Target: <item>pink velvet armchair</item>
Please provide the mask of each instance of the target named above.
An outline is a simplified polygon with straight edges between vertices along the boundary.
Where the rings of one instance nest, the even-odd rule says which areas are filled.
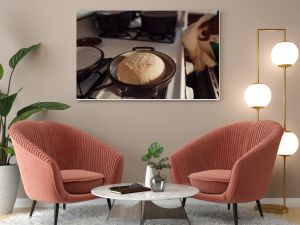
[[[263,216],[260,204],[260,199],[264,197],[268,190],[275,161],[276,155],[283,132],[283,128],[278,123],[271,121],[261,121],[257,122],[251,121],[247,122],[240,122],[217,129],[195,140],[189,144],[171,154],[169,158],[172,165],[171,172],[172,178],[174,183],[191,185],[199,188],[200,192],[194,197],[201,200],[228,204],[228,209],[230,209],[230,204],[233,204],[234,223],[238,225],[238,217],[237,204],[252,201],[256,201],[261,216]],[[183,204],[186,202],[184,198]]]
[[[119,152],[88,134],[75,128],[54,122],[48,121],[37,122],[29,121],[22,121],[14,124],[9,130],[9,134],[15,150],[21,176],[26,194],[33,200],[30,216],[32,215],[37,201],[50,203],[54,203],[54,224],[56,225],[58,216],[59,204],[63,204],[65,210],[65,204],[83,201],[91,200],[95,198],[91,193],[92,188],[106,184],[120,183],[121,179],[123,167],[123,157]],[[108,206],[111,207],[110,200],[107,200]]]

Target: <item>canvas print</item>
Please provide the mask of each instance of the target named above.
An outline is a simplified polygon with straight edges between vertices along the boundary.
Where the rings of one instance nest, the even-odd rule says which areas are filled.
[[[78,11],[77,16],[77,60],[76,99],[81,100],[202,100],[220,100],[220,12],[216,11],[84,11]]]

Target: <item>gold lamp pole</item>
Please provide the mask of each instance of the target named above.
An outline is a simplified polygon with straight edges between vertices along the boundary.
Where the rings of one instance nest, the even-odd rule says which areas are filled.
[[[260,69],[259,62],[260,38],[260,31],[264,30],[262,29],[258,29],[257,32],[257,79],[256,83],[249,85],[245,91],[244,96],[246,102],[248,106],[256,110],[257,114],[257,121],[259,121],[260,117],[260,110],[267,106],[270,103],[272,94],[270,88],[266,85],[260,82]]]
[[[298,50],[296,46],[292,43],[286,41],[286,29],[276,28],[274,29],[258,29],[257,32],[257,83],[255,84],[260,84],[259,60],[260,40],[260,32],[274,32],[278,31],[283,33],[283,42],[276,44],[272,50],[272,55],[271,53],[273,63],[279,67],[283,68],[283,75],[284,80],[283,85],[283,99],[284,119],[283,123],[284,127],[284,133],[279,147],[278,154],[283,157],[283,176],[282,189],[283,205],[265,204],[261,205],[264,212],[269,212],[273,213],[282,214],[288,212],[288,209],[286,205],[286,158],[296,152],[298,148],[299,143],[297,138],[295,134],[291,132],[286,129],[287,108],[286,87],[286,69],[291,66],[295,63],[298,57]],[[254,106],[247,105],[257,110],[257,120],[259,120],[259,110],[268,104],[262,105],[257,104]],[[244,97],[247,103],[246,96],[246,92]],[[254,97],[259,97],[258,95]]]

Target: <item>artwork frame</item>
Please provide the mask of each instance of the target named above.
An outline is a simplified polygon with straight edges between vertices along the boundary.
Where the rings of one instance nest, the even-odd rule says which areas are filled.
[[[209,11],[201,10],[195,11],[84,11],[77,12],[77,77],[76,82],[77,100],[119,100],[124,101],[131,100],[196,101],[216,101],[220,100],[221,89],[220,62],[220,10]],[[83,57],[85,52],[93,47],[91,43],[83,43],[89,39],[93,38],[97,49],[92,55],[98,54],[99,59],[108,59],[115,62],[117,57],[122,56],[124,59],[137,53],[145,54],[152,53],[162,59],[165,65],[164,72],[173,63],[168,63],[160,56],[165,55],[172,59],[176,66],[176,70],[169,81],[161,79],[162,83],[143,83],[133,84],[120,81],[118,71],[121,60],[114,70],[110,68],[112,63],[108,62],[105,70],[106,82],[97,85],[92,95],[84,95],[88,88],[81,88],[82,81],[78,81],[78,71],[80,71],[80,62],[87,57]],[[103,22],[108,23],[109,19],[104,16],[108,15],[113,18],[115,14],[122,13],[123,19],[128,16],[128,12],[132,12],[136,15],[147,15],[146,12],[153,16],[156,13],[160,15],[172,15],[176,12],[176,22],[175,35],[174,39],[167,37],[172,40],[155,40],[156,36],[144,36],[143,32],[163,32],[165,29],[163,24],[161,29],[151,25],[154,24],[155,19],[149,20],[147,28],[147,22],[143,22],[143,27],[130,27],[129,32],[125,29],[124,36],[114,32],[119,29],[124,29],[120,25],[104,27]],[[195,40],[192,26],[201,28],[201,34],[204,38],[199,41]],[[200,52],[204,57],[196,57],[199,63],[193,61],[190,56],[196,55]],[[162,94],[159,84],[167,82],[167,88],[162,85],[167,90]],[[188,44],[192,43],[196,46],[200,46],[196,52],[187,51],[194,48]],[[126,35],[126,31],[131,36],[137,35],[130,41]],[[166,21],[167,27],[172,27],[172,21]],[[192,68],[206,68],[202,71],[196,71]],[[144,21],[142,16],[136,21]],[[215,40],[215,49],[214,49],[212,40]],[[80,57],[78,49],[83,52]],[[118,24],[115,20],[110,24]],[[155,94],[155,97],[151,96],[150,92]],[[148,49],[143,49],[140,47],[148,47]],[[167,78],[168,74],[161,77]],[[156,74],[151,71],[150,75]],[[199,39],[199,32],[196,37]],[[104,32],[106,28],[109,32]],[[148,93],[144,96],[143,97],[143,93]],[[106,90],[97,90],[102,88]],[[204,63],[200,63],[201,59]],[[139,80],[136,82],[144,82]],[[107,80],[111,81],[109,84]]]

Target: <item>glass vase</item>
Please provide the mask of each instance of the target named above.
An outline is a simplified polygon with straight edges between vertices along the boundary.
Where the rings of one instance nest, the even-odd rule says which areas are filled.
[[[151,182],[151,188],[153,192],[163,192],[165,190],[166,180],[166,176],[161,176],[160,171],[157,171],[156,175],[154,175],[151,179],[150,184]]]

